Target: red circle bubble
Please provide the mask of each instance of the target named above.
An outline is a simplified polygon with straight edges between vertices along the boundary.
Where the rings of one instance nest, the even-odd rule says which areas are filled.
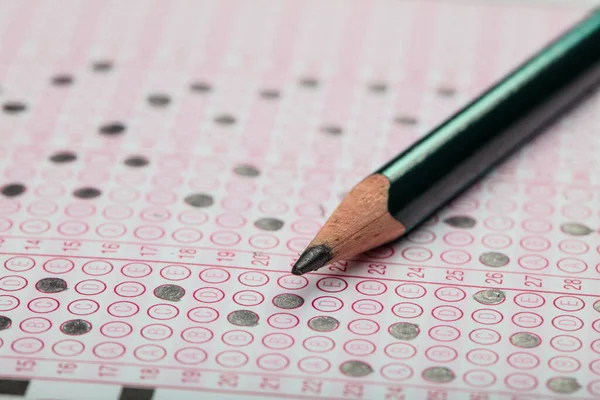
[[[335,277],[327,277],[319,280],[316,285],[319,290],[329,293],[335,293],[344,291],[348,286],[347,282],[343,279]]]
[[[412,345],[407,343],[401,342],[398,342],[389,344],[385,347],[384,352],[387,356],[393,359],[409,359],[413,357],[417,354],[417,349]]]
[[[111,338],[122,338],[127,336],[131,334],[133,330],[132,326],[126,322],[118,321],[112,321],[114,322],[109,322],[105,324],[100,328],[100,332],[105,336]]]

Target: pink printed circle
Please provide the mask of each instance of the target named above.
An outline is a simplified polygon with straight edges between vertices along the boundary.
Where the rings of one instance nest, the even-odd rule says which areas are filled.
[[[122,338],[128,336],[132,333],[133,329],[131,325],[125,322],[119,321],[112,321],[114,322],[109,322],[105,324],[100,328],[100,332],[105,336],[109,338]]]
[[[504,381],[506,386],[511,389],[519,391],[530,391],[534,389],[538,386],[538,380],[533,376],[528,374],[522,373],[514,373],[507,376]]]
[[[265,354],[259,357],[256,362],[257,366],[261,369],[267,371],[281,371],[286,369],[290,365],[290,360],[285,356],[281,354],[275,353]]]
[[[173,305],[169,304],[156,304],[147,309],[147,314],[152,318],[158,320],[169,320],[177,317],[179,313],[179,309]]]
[[[30,301],[27,306],[30,311],[41,314],[50,313],[56,310],[60,307],[59,301],[53,298],[47,297],[39,297],[41,298],[36,298]],[[3,298],[8,296],[0,296],[0,305],[2,305]],[[6,301],[11,300],[10,298]]]
[[[475,329],[469,333],[469,337],[472,342],[482,345],[492,345],[498,343],[501,339],[501,335],[497,331],[490,329],[485,328],[481,329]]]
[[[82,354],[85,349],[85,345],[80,341],[76,340],[68,339],[70,340],[64,340],[54,343],[52,347],[52,352],[58,356],[67,357],[71,357],[76,356]]]
[[[445,363],[453,361],[458,357],[458,352],[451,347],[441,345],[438,345],[427,348],[425,352],[425,355],[427,358],[429,360],[436,363]]]
[[[466,297],[466,293],[461,289],[456,287],[444,286],[446,287],[441,287],[437,289],[434,293],[435,297],[442,301],[449,302],[458,302],[462,300]]]
[[[145,293],[146,287],[142,284],[138,282],[132,281],[127,281],[119,284],[115,286],[114,291],[117,295],[121,297],[132,298],[140,296]]]
[[[121,273],[125,276],[131,278],[142,278],[147,276],[151,274],[152,270],[149,264],[143,263],[130,263],[125,265],[121,269]]]
[[[48,331],[52,327],[52,323],[49,319],[38,317],[31,317],[33,318],[28,318],[22,321],[19,326],[22,331],[26,333],[35,334],[42,333]]]
[[[235,351],[229,350],[231,351],[224,351],[218,354],[217,355],[215,360],[220,366],[228,368],[239,368],[247,364],[249,360],[248,356],[244,353],[240,351]]]
[[[317,281],[316,285],[318,289],[324,292],[331,293],[335,293],[344,291],[348,287],[348,283],[344,279],[335,277],[327,277],[321,279]]]
[[[181,364],[186,365],[196,365],[200,364],[204,362],[208,359],[208,355],[203,349],[195,347],[186,347],[180,349],[176,352],[174,356],[175,360]]]
[[[263,337],[262,342],[265,347],[275,350],[283,350],[292,347],[295,341],[292,336],[282,333],[272,333]]]
[[[77,283],[74,289],[78,294],[90,296],[97,295],[104,292],[106,289],[106,284],[100,280],[92,279],[84,280]]]
[[[234,294],[233,301],[237,304],[245,307],[249,307],[256,306],[264,302],[264,296],[260,293],[256,291],[248,290],[243,290],[245,291],[240,291]]]
[[[118,301],[120,302],[115,302],[108,306],[107,311],[111,316],[119,318],[126,318],[135,315],[139,312],[139,306],[135,303],[128,301]]]
[[[119,358],[125,354],[126,350],[125,346],[117,342],[104,342],[96,345],[92,350],[93,354],[98,358],[102,359],[113,360]]]
[[[0,295],[0,311],[9,311],[15,309],[19,306],[20,302],[19,299],[11,295]]]
[[[310,374],[322,374],[330,370],[331,364],[327,359],[320,357],[312,356],[314,357],[306,357],[302,359],[298,362],[298,369],[305,373]]]
[[[496,381],[496,376],[492,372],[485,370],[470,370],[463,375],[463,381],[470,386],[478,388],[486,388],[492,386]]]
[[[146,362],[156,362],[166,358],[167,352],[165,348],[161,346],[153,344],[146,344],[137,347],[133,353],[135,358],[141,361]]]
[[[141,336],[148,340],[157,341],[165,340],[169,338],[173,335],[173,330],[169,326],[162,324],[151,324],[144,327],[140,330]]]
[[[224,333],[221,337],[222,342],[230,346],[235,347],[242,347],[246,346],[250,344],[254,341],[254,336],[249,332],[242,330],[232,330]]]
[[[303,341],[303,347],[307,350],[311,352],[319,353],[323,353],[331,351],[335,346],[335,342],[331,339],[327,337],[323,336],[313,336],[308,338]]]
[[[225,282],[230,279],[230,274],[226,270],[219,268],[210,268],[202,271],[199,275],[200,280],[207,283],[212,284],[219,284]]]
[[[469,351],[466,355],[466,359],[471,363],[475,365],[482,366],[488,366],[493,365],[497,363],[499,359],[499,357],[497,353],[491,350],[487,349],[474,349]]]
[[[452,326],[444,325],[439,325],[431,328],[428,332],[429,336],[433,339],[437,341],[444,342],[451,342],[457,340],[461,336],[461,332],[456,328]]]
[[[417,353],[417,349],[412,345],[407,343],[401,342],[398,342],[389,344],[385,347],[384,352],[387,356],[393,359],[409,359],[414,357]]]
[[[360,281],[356,286],[356,290],[360,293],[367,296],[377,296],[382,294],[386,292],[387,288],[385,284],[381,282],[373,280]]]
[[[507,363],[512,367],[518,369],[524,370],[528,370],[536,368],[540,363],[539,358],[535,355],[530,353],[524,352],[516,352],[511,354],[507,358]]]
[[[267,320],[267,322],[271,327],[279,329],[291,329],[299,324],[299,319],[295,315],[287,313],[278,313],[270,316]]]
[[[554,337],[550,340],[551,346],[556,350],[563,352],[573,352],[577,351],[582,348],[583,344],[579,338],[569,335],[558,335]]]
[[[396,289],[396,294],[402,298],[411,299],[415,299],[422,298],[427,293],[426,289],[422,286],[418,284],[408,283],[399,285]]]
[[[544,305],[545,301],[544,297],[536,293],[521,293],[516,295],[514,299],[515,304],[519,305],[521,307],[531,309],[540,307]]]
[[[11,344],[11,348],[15,353],[24,354],[34,354],[40,352],[45,346],[43,341],[37,338],[31,337],[25,337],[14,340]]]
[[[26,287],[28,283],[26,279],[20,276],[14,275],[5,276],[0,278],[0,290],[8,292],[18,291]]]
[[[348,325],[348,330],[353,333],[357,335],[366,336],[371,335],[376,333],[381,329],[378,323],[372,320],[366,319],[358,319],[351,321]]]
[[[93,260],[84,264],[82,268],[83,272],[88,275],[93,276],[103,276],[108,274],[113,271],[113,266],[110,262],[99,260]]]
[[[409,366],[405,364],[399,363],[391,363],[393,364],[388,364],[382,367],[380,371],[381,375],[385,378],[394,381],[401,381],[406,380],[412,377],[414,373],[413,369]]]
[[[219,318],[219,314],[217,310],[209,307],[198,307],[190,310],[187,314],[188,319],[194,322],[201,323],[207,323],[215,321]]]
[[[22,272],[30,270],[34,267],[36,263],[31,257],[21,256],[15,256],[17,257],[12,257],[6,260],[4,263],[5,268],[10,271],[15,272]]]
[[[245,286],[252,287],[260,287],[266,285],[270,280],[268,276],[264,273],[256,271],[249,271],[243,273],[238,276],[238,281]],[[280,277],[278,281],[279,285],[284,287],[282,283],[290,287],[287,289],[294,290],[296,289],[290,288],[299,284],[304,285],[300,287],[305,287],[308,283],[307,279],[303,277],[296,277],[301,279],[294,279],[295,275],[285,275]]]
[[[207,287],[196,290],[192,296],[198,301],[204,303],[216,303],[221,301],[225,296],[224,292],[219,289],[211,287]]]
[[[191,276],[191,270],[187,267],[180,265],[169,265],[162,268],[160,272],[160,276],[165,279],[171,281],[181,281],[186,279]]]
[[[312,307],[317,310],[323,312],[334,312],[338,311],[343,308],[344,304],[343,301],[336,297],[330,296],[322,296],[313,300]]]
[[[56,258],[46,261],[43,265],[43,269],[47,272],[53,274],[64,274],[70,271],[74,268],[74,264],[71,260],[63,258]]]
[[[380,302],[372,299],[363,299],[357,301],[352,304],[352,310],[358,314],[363,315],[375,315],[381,313],[385,307]]]

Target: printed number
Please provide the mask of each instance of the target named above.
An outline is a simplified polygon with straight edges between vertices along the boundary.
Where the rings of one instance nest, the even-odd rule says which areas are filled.
[[[153,380],[157,378],[160,372],[158,368],[142,368],[140,372],[140,379],[145,380]]]
[[[66,252],[69,251],[78,251],[80,246],[81,246],[81,243],[77,241],[64,241],[62,250]]]
[[[182,375],[181,379],[182,383],[199,383],[199,382],[201,375],[200,371],[194,370],[184,370],[183,372],[182,370]]]
[[[253,255],[252,265],[259,266],[269,266],[269,264],[270,256],[262,253],[258,253],[256,251]]]
[[[489,284],[496,284],[501,285],[503,282],[503,274],[499,273],[486,273],[486,277],[485,282]]]
[[[222,251],[217,253],[218,256],[217,261],[222,262],[228,262],[233,261],[234,256],[235,258],[235,253],[226,251]]]
[[[116,377],[119,371],[117,367],[110,366],[104,365],[100,365],[98,369],[98,375],[101,377]]]
[[[412,272],[408,272],[406,277],[423,279],[425,274],[423,268],[413,267],[412,267],[408,270]]]
[[[581,290],[582,286],[581,287],[582,282],[580,280],[574,279],[564,279],[564,289],[569,290],[577,290],[577,291]]]
[[[464,271],[460,270],[446,270],[446,280],[454,281],[458,281],[462,282],[464,279]]]
[[[346,272],[348,266],[348,262],[346,261],[338,261],[329,266],[329,270],[331,271]]]
[[[36,249],[39,249],[41,241],[39,240],[27,240],[26,243],[28,244],[23,247],[27,250]]]
[[[60,374],[72,374],[77,368],[77,364],[73,363],[59,363],[58,366],[57,373]]]
[[[525,275],[525,283],[524,281],[525,286],[532,287],[542,288],[542,279],[531,276]]]
[[[179,258],[193,258],[196,254],[197,251],[194,249],[180,249],[179,252]]]
[[[103,254],[110,253],[115,253],[120,247],[120,245],[115,243],[104,243],[103,242],[101,251]]]
[[[386,265],[382,264],[369,264],[368,269],[368,273],[374,275],[385,275],[386,271]]]
[[[141,246],[140,247],[140,255],[143,256],[155,256],[158,251],[159,250],[155,247],[143,245]]]
[[[36,366],[36,362],[33,360],[17,360],[16,362],[16,366],[15,368],[17,372],[33,372],[34,367]]]

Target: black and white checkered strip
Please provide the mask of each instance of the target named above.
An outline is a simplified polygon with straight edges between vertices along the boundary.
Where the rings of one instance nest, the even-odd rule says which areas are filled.
[[[122,386],[111,384],[87,383],[76,382],[67,380],[61,381],[41,380],[37,379],[29,380],[19,380],[0,377],[0,400],[186,400],[213,399],[218,397],[219,400],[238,400],[242,398],[264,398],[260,395],[253,396],[247,394],[241,395],[233,393],[219,393],[207,391],[182,390],[127,386]],[[277,400],[277,397],[269,397],[270,400]]]

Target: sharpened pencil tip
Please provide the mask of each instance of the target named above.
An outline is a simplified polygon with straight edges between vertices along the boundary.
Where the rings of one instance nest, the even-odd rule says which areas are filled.
[[[300,257],[293,266],[291,273],[295,275],[301,275],[317,270],[325,265],[332,257],[331,251],[326,245],[318,245],[307,249],[302,253]]]

